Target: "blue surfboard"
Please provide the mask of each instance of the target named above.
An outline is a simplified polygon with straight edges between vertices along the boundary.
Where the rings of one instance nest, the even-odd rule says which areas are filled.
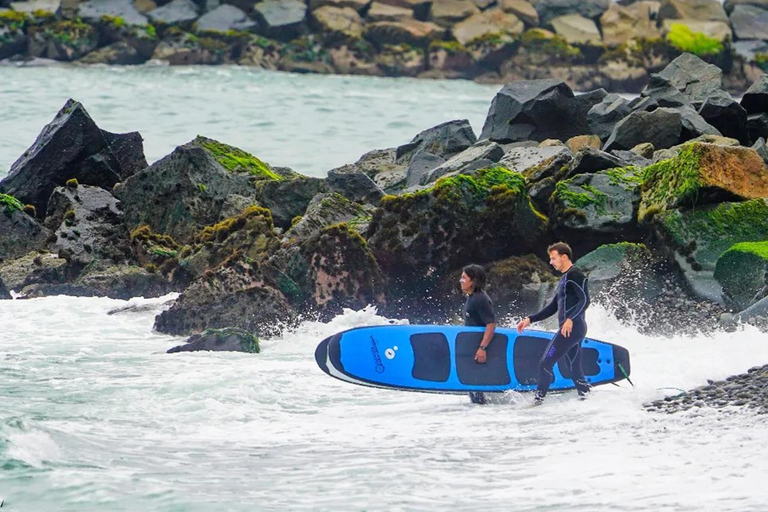
[[[487,363],[481,364],[475,363],[474,356],[484,333],[484,327],[416,325],[383,325],[357,328],[338,333],[322,341],[314,353],[319,366],[325,373],[341,380],[361,385],[392,389],[440,393],[466,393],[470,391],[502,392],[507,390],[530,391],[535,389],[538,376],[538,364],[554,333],[526,329],[521,335],[512,329],[498,328],[487,352]],[[593,385],[612,383],[628,377],[630,373],[629,353],[624,347],[588,338],[582,342],[582,366],[588,381]],[[574,389],[569,364],[564,358],[555,365],[551,391]]]

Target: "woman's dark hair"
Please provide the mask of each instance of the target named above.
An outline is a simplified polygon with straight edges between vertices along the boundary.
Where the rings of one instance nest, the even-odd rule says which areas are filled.
[[[548,247],[548,252],[556,251],[560,255],[564,255],[568,256],[569,260],[573,260],[572,251],[571,247],[567,244],[563,242],[558,242],[553,244]]]
[[[482,266],[475,264],[471,264],[463,268],[463,272],[471,279],[475,287],[474,291],[478,292],[483,290],[486,284],[487,280],[486,272]]]

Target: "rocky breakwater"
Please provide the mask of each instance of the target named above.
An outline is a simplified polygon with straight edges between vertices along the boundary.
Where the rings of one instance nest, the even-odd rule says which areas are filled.
[[[601,87],[618,92],[637,92],[648,82],[649,74],[660,70],[683,52],[692,52],[726,70],[726,90],[741,93],[768,65],[768,8],[762,1],[676,0],[646,0],[614,2],[601,0],[260,0],[252,2],[229,0],[1,0],[0,5],[0,59],[22,60],[36,58],[75,62],[132,65],[154,60],[176,65],[236,64],[297,72],[459,78],[501,83],[523,79],[556,78],[581,91]]]
[[[532,312],[550,295],[555,277],[546,264],[546,245],[560,239],[575,247],[578,263],[590,276],[594,300],[643,330],[658,333],[716,329],[725,320],[759,321],[766,302],[764,245],[768,239],[768,174],[765,138],[768,133],[768,76],[758,79],[739,103],[723,90],[720,69],[686,53],[656,75],[638,99],[629,101],[599,89],[578,96],[561,80],[514,81],[501,89],[492,103],[479,139],[466,120],[450,121],[428,129],[399,147],[374,150],[318,179],[267,163],[242,150],[202,136],[177,147],[171,154],[147,166],[138,134],[111,134],[98,128],[79,103],[70,100],[0,184],[3,211],[0,217],[0,297],[11,291],[30,297],[56,293],[123,297],[181,291],[180,297],[155,319],[157,331],[182,335],[229,328],[267,336],[307,315],[325,318],[342,310],[376,304],[384,314],[409,318],[415,322],[450,322],[463,302],[456,286],[461,267],[472,262],[486,265],[491,279],[489,290],[503,319]],[[253,346],[246,338],[211,335],[195,341],[189,348]],[[63,150],[71,140],[91,141],[90,145]]]

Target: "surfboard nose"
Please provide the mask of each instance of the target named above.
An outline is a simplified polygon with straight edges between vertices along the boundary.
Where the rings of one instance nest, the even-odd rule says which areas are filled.
[[[320,342],[317,347],[315,351],[315,358],[318,365],[326,374],[330,374],[327,364],[328,358],[328,346],[329,342],[332,337],[329,337]]]

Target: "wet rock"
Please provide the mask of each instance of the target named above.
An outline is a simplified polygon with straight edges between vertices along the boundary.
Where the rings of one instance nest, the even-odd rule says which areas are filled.
[[[621,120],[630,114],[629,101],[622,97],[616,94],[608,94],[601,102],[596,104],[588,111],[587,116],[588,124],[590,131],[605,141],[609,138],[616,124]]]
[[[761,137],[755,143],[752,147],[763,159],[767,166],[768,164],[768,149],[765,139]]]
[[[256,197],[260,205],[270,209],[276,226],[285,229],[289,228],[293,219],[297,216],[304,214],[310,202],[316,195],[327,191],[327,186],[324,180],[310,177],[301,177],[297,179],[262,181],[256,183]]]
[[[708,63],[690,53],[684,53],[668,64],[659,74],[659,77],[667,81],[687,97],[696,107],[711,95],[716,93],[722,89],[722,70],[716,66]]]
[[[252,333],[243,329],[231,328],[223,329],[208,329],[202,333],[193,335],[187,340],[185,344],[174,347],[168,350],[167,353],[189,352],[200,351],[226,351],[235,352],[260,353],[260,347],[258,338]]]
[[[222,32],[226,32],[231,30],[238,31],[245,31],[254,28],[257,24],[252,20],[250,20],[244,11],[233,5],[223,4],[206,13],[197,20],[197,29],[202,31],[205,30],[213,30]]]
[[[170,154],[127,180],[113,191],[121,201],[129,230],[146,223],[153,231],[170,235],[179,242],[185,243],[205,227],[218,221],[226,198],[232,194],[248,197],[255,197],[256,193],[253,182],[282,180],[271,167],[255,157],[241,150],[204,137],[200,137],[177,148]]]
[[[39,215],[45,215],[48,200],[55,187],[64,185],[68,179],[76,179],[80,184],[98,186],[109,190],[118,182],[130,176],[139,167],[146,164],[143,153],[140,134],[112,134],[99,129],[79,102],[69,100],[50,124],[43,129],[31,147],[12,165],[9,173],[0,183],[0,191],[13,195],[23,202],[34,205]]]
[[[764,138],[768,137],[768,112],[757,114],[749,114],[747,117],[747,130],[751,141],[756,141],[760,138]]]
[[[296,0],[266,0],[255,5],[254,12],[260,24],[260,28],[267,36],[286,41],[291,40],[299,36],[304,30],[307,10],[307,6],[305,2]]]
[[[374,183],[387,193],[391,193],[403,189],[405,182],[407,171],[407,164],[397,162],[397,148],[391,148],[387,149],[370,151],[362,156],[353,164],[348,164],[334,170],[343,173],[362,172],[372,179]]]
[[[12,297],[9,290],[7,288],[4,284],[1,278],[0,279],[0,300],[4,300],[11,299]]]
[[[185,32],[174,26],[165,31],[163,39],[155,48],[151,60],[165,61],[172,65],[215,65],[225,63],[229,61],[232,49],[229,44],[211,37],[198,37],[192,34]]]
[[[98,49],[88,54],[78,61],[83,64],[98,64],[121,65],[137,65],[145,62],[147,59],[142,56],[137,49],[126,42],[121,41]]]
[[[385,194],[374,182],[370,177],[361,171],[353,172],[346,172],[340,169],[335,169],[328,172],[327,183],[329,190],[336,192],[351,200],[356,202],[376,205]]]
[[[589,146],[586,146],[577,151],[568,165],[566,169],[558,173],[558,178],[565,179],[581,174],[593,173],[604,170],[615,168],[625,167],[629,163],[614,155]]]
[[[63,61],[72,61],[77,60],[98,47],[98,33],[93,26],[78,20],[56,20],[27,28],[28,42],[27,53],[34,57]]]
[[[603,100],[606,94],[602,89],[575,97],[569,87],[562,81],[548,79],[516,82],[507,85],[497,94],[492,103],[483,128],[481,139],[487,138],[497,142],[514,142],[526,140],[536,140],[540,141],[552,138],[563,140],[589,132],[586,120],[586,114],[593,106]]]
[[[464,174],[481,169],[494,166],[504,155],[504,149],[499,145],[490,141],[480,141],[471,147],[452,157],[421,177],[419,185],[427,185],[436,181],[443,176],[449,176],[457,174]],[[409,185],[411,182],[411,177],[409,176]]]
[[[756,114],[768,112],[768,74],[762,74],[759,79],[755,81],[745,93],[742,99],[741,104],[749,114]]]
[[[719,257],[716,264],[714,277],[722,285],[724,299],[737,310],[743,310],[765,297],[768,293],[768,242],[740,242],[731,247]]]
[[[49,233],[35,218],[25,211],[24,205],[12,196],[0,193],[0,241],[0,262],[13,259],[22,256],[30,251],[42,248],[45,244]]]
[[[749,141],[749,135],[747,129],[747,112],[742,106],[727,93],[721,91],[716,95],[709,96],[704,102],[700,108],[699,113],[706,122],[714,127],[725,136],[734,138],[747,145]]]
[[[341,223],[347,223],[351,225],[370,223],[371,214],[360,205],[351,201],[338,193],[320,194],[314,198],[308,207],[306,212],[291,228],[286,234],[287,237],[306,239],[318,234],[330,226]]]
[[[105,260],[117,263],[123,263],[130,259],[131,251],[128,244],[128,232],[124,222],[124,215],[120,208],[120,202],[108,192],[100,188],[82,185],[77,186],[56,187],[50,199],[45,223],[55,232],[56,239],[51,248],[69,262],[82,267],[97,260]]]
[[[452,156],[472,146],[478,140],[467,119],[443,123],[423,131],[418,134],[407,144],[398,147],[396,157],[398,161],[406,159],[420,149],[425,149],[433,154],[444,158]]]
[[[716,129],[708,124],[692,109],[675,109],[661,107],[650,112],[644,111],[635,111],[617,123],[610,137],[606,142],[604,147],[605,151],[618,150],[628,150],[640,143],[651,142],[656,149],[669,148],[704,134],[721,135]]]
[[[24,25],[23,20],[6,20],[0,19],[0,60],[24,53],[27,47],[27,37],[24,31]]]
[[[8,289],[19,292],[29,285],[41,283],[52,284],[58,284],[66,282],[70,275],[66,260],[58,257],[58,255],[45,252],[32,251],[21,257],[0,263],[0,279],[4,282]]]

